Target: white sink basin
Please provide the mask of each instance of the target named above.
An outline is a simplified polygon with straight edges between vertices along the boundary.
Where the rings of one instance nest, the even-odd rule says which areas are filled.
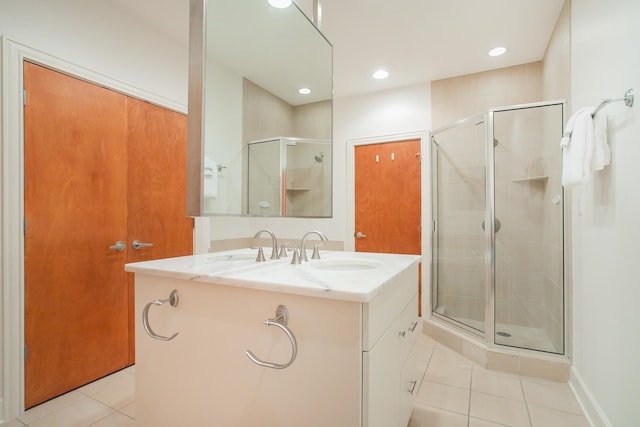
[[[311,261],[310,266],[315,269],[334,271],[347,271],[368,270],[378,268],[382,266],[380,262],[371,260],[359,259],[329,259],[327,260],[319,260]]]

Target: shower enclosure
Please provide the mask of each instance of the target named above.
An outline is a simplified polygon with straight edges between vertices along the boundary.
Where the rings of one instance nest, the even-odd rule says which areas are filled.
[[[432,197],[433,203],[432,294],[432,315],[485,339],[489,346],[501,345],[559,354],[565,354],[564,214],[564,197],[561,182],[562,153],[559,145],[563,129],[564,102],[558,101],[514,106],[494,109],[433,131],[431,135]]]

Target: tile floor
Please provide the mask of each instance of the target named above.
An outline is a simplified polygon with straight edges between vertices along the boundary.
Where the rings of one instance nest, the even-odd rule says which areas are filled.
[[[424,374],[409,427],[590,427],[567,384],[487,370],[424,335],[419,340],[420,361]],[[3,425],[3,427],[135,427],[135,367],[130,367],[29,410],[16,421]]]

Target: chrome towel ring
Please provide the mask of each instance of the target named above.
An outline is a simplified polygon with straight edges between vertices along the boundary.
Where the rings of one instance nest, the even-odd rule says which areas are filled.
[[[149,310],[152,305],[162,305],[167,302],[173,307],[175,307],[178,305],[179,297],[177,290],[173,290],[170,294],[168,299],[160,300],[155,300],[151,302],[146,304],[143,310],[142,315],[142,320],[143,326],[148,335],[152,338],[157,339],[163,341],[168,341],[173,339],[178,335],[178,331],[169,337],[162,336],[155,333],[149,324],[148,315]]]
[[[283,369],[288,367],[295,361],[297,354],[297,342],[295,337],[291,331],[287,326],[289,316],[287,308],[283,305],[278,305],[276,312],[276,317],[271,319],[264,320],[263,323],[267,326],[276,326],[286,333],[291,342],[292,348],[292,355],[289,361],[283,364],[279,364],[263,361],[256,357],[250,350],[246,350],[245,353],[249,359],[258,365],[274,369]]]

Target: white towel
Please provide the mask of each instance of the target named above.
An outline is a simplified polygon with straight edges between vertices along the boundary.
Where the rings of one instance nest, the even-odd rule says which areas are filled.
[[[608,141],[608,119],[606,111],[601,111],[593,118],[594,132],[594,150],[591,165],[591,170],[593,171],[602,170],[606,166],[610,164],[611,158],[611,153]]]
[[[594,147],[593,132],[593,121],[591,115],[594,107],[583,107],[573,114],[568,121],[560,144],[563,149],[563,159],[562,182],[563,186],[570,187],[583,184],[587,182],[589,178],[591,169],[591,162],[593,155]]]
[[[203,183],[204,189],[203,193],[205,198],[210,198],[214,199],[217,198],[218,192],[218,173],[217,166],[216,162],[209,158],[205,156],[204,163],[204,176]]]

